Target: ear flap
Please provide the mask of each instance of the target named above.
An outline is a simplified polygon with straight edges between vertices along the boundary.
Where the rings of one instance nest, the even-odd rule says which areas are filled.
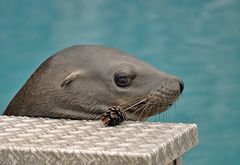
[[[69,74],[64,80],[61,84],[61,87],[68,85],[69,83],[78,78],[82,76],[82,74],[83,76],[85,72],[79,69],[77,70],[76,70]]]

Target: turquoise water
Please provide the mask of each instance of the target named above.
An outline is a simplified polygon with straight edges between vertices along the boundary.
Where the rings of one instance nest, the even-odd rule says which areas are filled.
[[[55,52],[75,44],[100,44],[124,50],[164,71],[172,73],[182,78],[185,83],[185,90],[182,97],[171,110],[150,120],[172,122],[192,122],[197,123],[199,128],[200,144],[186,154],[184,158],[185,164],[201,165],[206,164],[233,164],[240,161],[240,56],[240,0],[188,0],[146,1],[142,0],[134,1],[110,1],[102,0],[80,1],[43,0],[39,1],[16,0],[0,1],[0,73],[1,77],[0,86],[0,112],[3,112],[10,100],[40,63]]]

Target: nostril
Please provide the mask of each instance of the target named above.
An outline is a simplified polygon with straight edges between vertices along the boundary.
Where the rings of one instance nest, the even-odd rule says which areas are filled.
[[[182,80],[178,80],[179,82],[180,89],[180,93],[182,93],[184,89],[184,84]]]

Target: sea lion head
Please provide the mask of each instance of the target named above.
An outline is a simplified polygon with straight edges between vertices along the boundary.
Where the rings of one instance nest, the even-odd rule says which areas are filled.
[[[183,81],[172,75],[163,72],[119,50],[108,48],[102,46],[84,45],[78,45],[66,49],[57,53],[44,62],[34,73],[10,103],[5,114],[33,116],[38,116],[62,118],[83,119],[100,119],[102,114],[110,107],[115,106],[121,106],[126,114],[126,118],[130,120],[143,120],[150,116],[153,116],[166,110],[175,102],[182,92],[184,87]]]

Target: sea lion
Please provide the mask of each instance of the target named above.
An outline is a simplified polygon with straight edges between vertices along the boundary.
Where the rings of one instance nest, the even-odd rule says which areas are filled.
[[[127,120],[144,120],[149,117],[160,113],[164,111],[173,104],[183,91],[184,87],[183,81],[172,75],[162,72],[151,66],[119,50],[101,46],[89,45],[76,45],[59,52],[49,58],[39,66],[12,100],[6,109],[4,115],[59,118],[99,120],[111,107],[117,106],[122,108]]]

